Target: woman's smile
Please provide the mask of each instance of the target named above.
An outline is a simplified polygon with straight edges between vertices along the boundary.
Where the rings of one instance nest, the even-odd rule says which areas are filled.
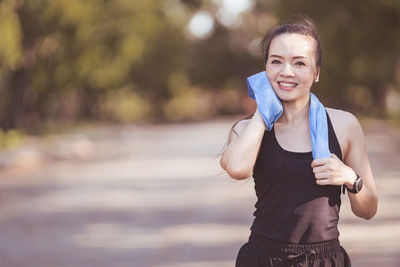
[[[279,83],[278,81],[279,88],[282,90],[286,91],[290,91],[296,88],[297,84],[297,83],[288,82],[280,81]]]

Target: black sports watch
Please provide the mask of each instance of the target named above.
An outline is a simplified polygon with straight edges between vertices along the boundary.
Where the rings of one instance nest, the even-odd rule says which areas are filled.
[[[344,194],[344,189],[346,188],[348,192],[353,193],[351,194],[356,194],[360,192],[363,186],[363,179],[361,178],[357,175],[357,177],[353,185],[352,189],[347,188],[347,186],[344,186],[343,188],[343,192]]]

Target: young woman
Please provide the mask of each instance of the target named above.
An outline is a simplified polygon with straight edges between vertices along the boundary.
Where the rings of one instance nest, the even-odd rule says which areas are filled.
[[[318,82],[322,59],[322,47],[316,28],[312,21],[305,17],[293,22],[280,24],[271,29],[263,39],[267,77],[283,106],[283,113],[275,123],[272,130],[268,132],[258,109],[254,113],[252,117],[240,121],[232,127],[227,146],[221,156],[220,163],[223,169],[234,179],[243,179],[253,176],[257,198],[256,209],[249,239],[240,249],[236,259],[236,267],[277,266],[351,266],[349,256],[339,242],[339,232],[337,226],[341,201],[341,189],[347,188],[352,210],[356,216],[370,220],[377,212],[377,193],[366,150],[364,137],[361,126],[355,116],[345,111],[330,108],[326,108],[327,114],[330,158],[313,160],[309,124],[309,110],[310,90],[313,84]]]

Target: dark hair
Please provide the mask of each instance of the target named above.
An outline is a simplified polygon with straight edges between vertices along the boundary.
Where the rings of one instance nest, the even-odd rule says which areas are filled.
[[[262,40],[260,44],[264,55],[264,64],[267,63],[270,45],[273,39],[277,36],[286,33],[296,33],[312,37],[316,42],[316,64],[317,68],[320,68],[322,63],[322,52],[323,52],[321,39],[320,38],[316,27],[313,21],[309,17],[302,15],[297,15],[288,20],[275,25],[269,30]]]

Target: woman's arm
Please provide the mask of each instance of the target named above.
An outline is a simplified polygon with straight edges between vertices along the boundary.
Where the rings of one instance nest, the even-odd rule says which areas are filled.
[[[255,163],[265,130],[265,124],[257,108],[256,111],[251,119],[247,121],[242,121],[237,124],[235,128],[237,135],[232,131],[229,137],[228,144],[221,157],[220,162],[221,167],[234,179],[244,179],[252,175],[253,167]]]
[[[348,193],[353,213],[358,216],[366,219],[370,219],[377,213],[378,198],[375,184],[370,165],[367,153],[364,135],[361,127],[358,121],[354,116],[351,116],[348,133],[349,146],[348,150],[344,158],[344,163],[351,168],[355,173],[354,175],[358,174],[363,180],[363,189],[357,194]],[[349,179],[345,184],[348,188],[352,188],[355,178],[354,176],[353,179]]]
[[[312,165],[318,185],[345,185],[351,189],[358,174],[363,180],[363,188],[359,193],[355,194],[348,192],[352,210],[354,214],[361,218],[370,219],[376,214],[377,210],[378,200],[375,183],[373,177],[367,153],[364,135],[361,127],[356,117],[348,112],[339,111],[334,113],[340,117],[340,122],[335,129],[343,144],[342,150],[344,157],[343,162],[334,155],[329,159],[318,159],[313,161]]]

